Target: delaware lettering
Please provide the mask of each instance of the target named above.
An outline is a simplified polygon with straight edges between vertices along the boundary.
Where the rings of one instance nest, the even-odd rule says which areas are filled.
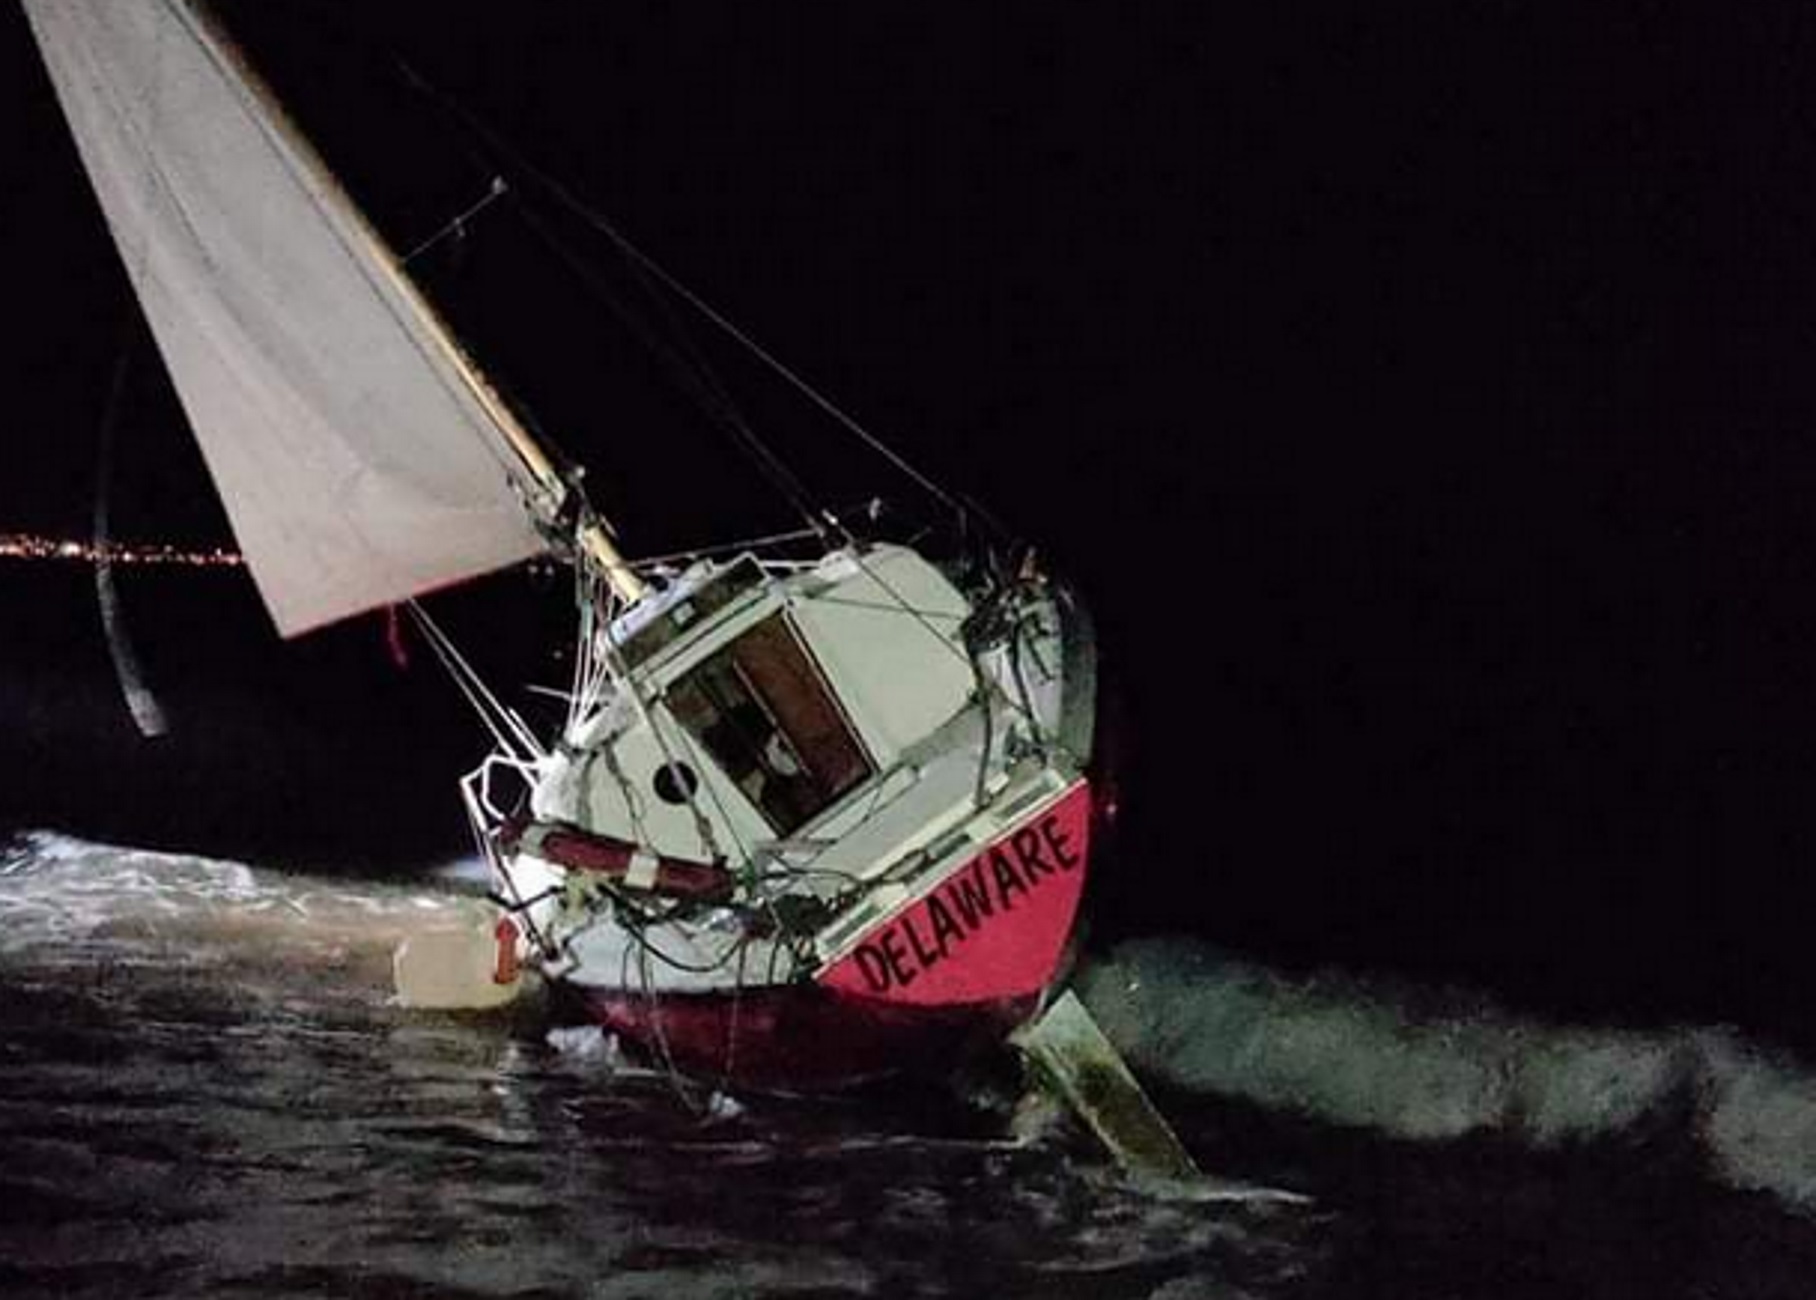
[[[1076,869],[1080,863],[1055,813],[1035,825],[1025,826],[970,861],[914,907],[858,946],[854,955],[867,987],[876,994],[911,985],[920,974],[948,958],[997,917],[1010,913],[1049,877]]]

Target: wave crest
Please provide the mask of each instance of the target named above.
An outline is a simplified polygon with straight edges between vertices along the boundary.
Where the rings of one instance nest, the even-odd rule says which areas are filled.
[[[1079,991],[1111,1038],[1139,1071],[1170,1087],[1233,1098],[1329,1123],[1416,1141],[1442,1141],[1495,1133],[1543,1149],[1626,1134],[1652,1115],[1685,1112],[1717,1178],[1736,1188],[1770,1192],[1803,1211],[1816,1211],[1816,1074],[1721,1029],[1687,1027],[1657,1032],[1565,1026],[1512,1015],[1482,999],[1327,974],[1293,978],[1186,938],[1129,940],[1080,972]]]

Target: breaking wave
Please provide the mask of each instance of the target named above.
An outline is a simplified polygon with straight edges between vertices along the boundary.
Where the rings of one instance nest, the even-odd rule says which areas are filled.
[[[236,980],[279,982],[300,977],[359,994],[391,991],[391,956],[402,939],[429,930],[470,924],[472,900],[454,891],[468,872],[458,863],[439,887],[430,889],[368,881],[340,881],[263,869],[233,861],[103,844],[47,831],[29,831],[0,844],[0,956],[14,966],[112,968],[137,962],[175,969],[227,970]]]
[[[473,905],[451,886],[473,883],[465,866],[415,885],[315,878],[228,861],[131,849],[34,832],[0,848],[0,1064],[7,1081],[0,1117],[0,1201],[22,1212],[0,1217],[0,1293],[61,1294],[776,1296],[886,1295],[1299,1296],[1325,1256],[1310,1216],[1288,1202],[1228,1206],[1157,1196],[1073,1166],[1063,1146],[1003,1141],[963,1126],[875,1124],[875,1113],[854,1103],[700,1096],[698,1108],[678,1104],[665,1074],[628,1067],[598,1029],[396,1013],[381,1005],[394,940]]]
[[[1686,1028],[1655,1032],[1562,1026],[1514,1016],[1482,1000],[1329,975],[1289,977],[1186,938],[1129,940],[1080,972],[1079,991],[1105,1030],[1139,1072],[1170,1087],[1225,1097],[1331,1124],[1430,1143],[1494,1133],[1543,1150],[1629,1134],[1650,1117],[1684,1113],[1715,1177],[1732,1188],[1770,1193],[1802,1212],[1816,1212],[1816,1072],[1768,1052],[1724,1028]]]
[[[1712,1174],[1730,1188],[1770,1193],[1801,1212],[1816,1213],[1816,1071],[1719,1027],[1649,1031],[1564,1026],[1514,1015],[1480,998],[1334,975],[1290,976],[1190,939],[1144,939],[1126,942],[1080,969],[1078,989],[1104,1029],[1141,1074],[1164,1085],[1402,1140],[1435,1143],[1492,1134],[1544,1151],[1634,1134],[1660,1117],[1687,1122]],[[475,865],[454,863],[419,885],[309,877],[224,860],[107,845],[35,830],[0,843],[0,959],[11,968],[115,970],[141,963],[232,980],[232,987],[283,991],[305,981],[312,996],[334,994],[370,1001],[391,996],[391,957],[400,941],[424,930],[471,924]]]

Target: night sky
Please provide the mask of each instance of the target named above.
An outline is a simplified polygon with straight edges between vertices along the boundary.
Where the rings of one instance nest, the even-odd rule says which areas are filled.
[[[1380,6],[546,4],[465,8],[262,0],[221,6],[229,24],[393,242],[408,248],[480,196],[499,164],[400,70],[414,67],[947,486],[979,498],[1088,592],[1130,717],[1122,851],[1097,885],[1102,932],[1181,927],[1281,963],[1334,963],[1474,984],[1581,1014],[1731,1018],[1797,1037],[1816,818],[1816,446],[1815,19],[1799,6]],[[481,745],[424,652],[398,671],[377,617],[279,646],[241,575],[180,571],[122,576],[135,638],[178,729],[155,746],[136,740],[113,686],[84,570],[0,564],[0,820],[337,863],[404,861],[461,846],[451,780]],[[214,544],[226,529],[150,351],[16,7],[2,13],[10,451],[0,483],[0,532],[86,533],[105,392],[123,345],[132,352],[112,506],[119,536]],[[544,430],[590,466],[593,497],[642,554],[789,524],[788,515],[602,304],[535,238],[515,201],[495,205],[415,264],[462,334]],[[883,493],[910,515],[928,504],[745,362],[709,344],[754,422],[829,501]],[[444,602],[475,656],[510,681],[555,680],[534,580],[512,574]],[[552,217],[562,238],[623,285],[609,242]]]

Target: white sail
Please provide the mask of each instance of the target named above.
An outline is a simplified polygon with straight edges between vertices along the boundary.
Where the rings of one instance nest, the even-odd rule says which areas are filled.
[[[259,589],[280,631],[289,635],[511,564],[544,549],[524,499],[551,486],[548,466],[451,341],[344,193],[187,0],[25,0],[25,8],[102,207]]]

